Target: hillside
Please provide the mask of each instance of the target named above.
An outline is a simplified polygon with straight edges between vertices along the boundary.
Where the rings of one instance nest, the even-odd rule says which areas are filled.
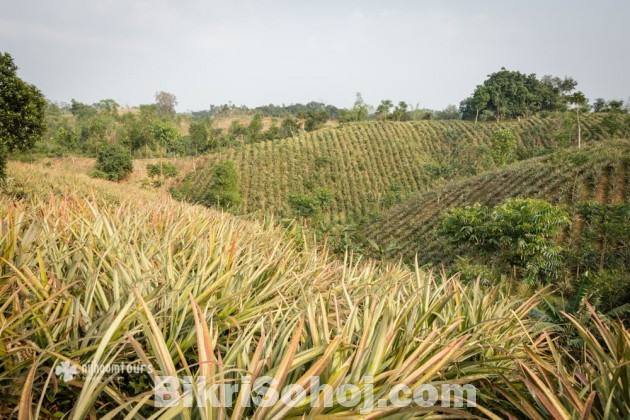
[[[265,142],[234,148],[208,156],[208,166],[190,174],[188,197],[191,202],[203,201],[204,186],[210,178],[212,163],[224,160],[236,161],[240,175],[242,202],[240,212],[247,213],[265,211],[289,217],[295,216],[288,203],[288,197],[293,193],[314,194],[324,191],[332,196],[332,200],[320,209],[323,222],[345,223],[361,217],[377,214],[410,194],[429,190],[432,185],[458,175],[450,169],[456,164],[463,167],[462,172],[467,175],[484,169],[475,166],[475,151],[478,146],[488,146],[493,132],[501,128],[510,127],[517,136],[519,157],[523,159],[547,152],[551,149],[570,145],[575,142],[572,121],[567,115],[545,118],[530,118],[519,122],[475,124],[471,122],[456,121],[367,122],[320,130],[293,138]],[[601,115],[593,114],[584,119],[582,126],[584,141],[599,139],[607,135],[601,124]]]
[[[584,386],[557,355],[561,350],[546,336],[549,326],[528,316],[548,291],[523,298],[506,293],[502,284],[487,288],[396,266],[337,260],[293,240],[291,232],[266,224],[243,221],[225,213],[174,201],[164,194],[92,179],[87,176],[37,164],[12,163],[0,197],[0,299],[2,327],[0,333],[0,414],[4,417],[56,417],[58,413],[71,413],[72,418],[136,415],[172,416],[273,417],[369,412],[374,418],[397,413],[417,414],[417,406],[393,406],[384,398],[395,383],[408,383],[410,387],[448,382],[476,386],[476,408],[429,408],[424,411],[464,417],[470,414],[486,416],[549,417],[548,407],[532,395],[551,394],[566,413],[602,412],[601,404],[587,405],[585,390],[594,388],[600,396],[614,400],[613,412],[620,418],[625,409],[623,387],[607,388],[600,385],[612,369],[623,369],[623,352],[617,357],[611,347],[586,346],[584,352],[606,358],[601,364],[584,366],[588,381]],[[379,406],[350,406],[334,401],[332,406],[311,406],[312,390],[295,407],[278,403],[271,407],[240,405],[215,408],[155,407],[154,375],[205,377],[217,383],[240,383],[244,374],[277,378],[279,388],[304,381],[312,375],[334,390],[353,385],[367,391],[363,378],[374,377]],[[532,369],[542,369],[542,375],[561,375],[568,385],[541,387],[530,381]],[[601,326],[598,332],[628,345],[627,331],[620,325]],[[116,375],[97,366],[144,366],[146,370]],[[440,399],[451,399],[443,390]]]
[[[446,247],[444,239],[436,233],[442,216],[450,207],[461,207],[477,203],[493,206],[511,198],[541,198],[556,204],[566,205],[571,211],[573,222],[561,235],[560,242],[576,244],[582,233],[583,221],[576,215],[576,205],[588,201],[596,201],[602,203],[617,203],[630,201],[630,143],[626,139],[591,144],[581,150],[573,149],[516,163],[509,166],[473,177],[449,183],[421,194],[392,209],[363,229],[362,236],[377,245],[381,251],[387,249],[394,255],[400,255],[410,262],[414,260],[416,253],[421,263],[450,263],[454,258],[456,253]]]

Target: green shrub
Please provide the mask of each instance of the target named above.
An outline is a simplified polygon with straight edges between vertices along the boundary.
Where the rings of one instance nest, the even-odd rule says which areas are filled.
[[[288,199],[289,204],[293,210],[296,214],[302,217],[311,217],[319,213],[320,206],[318,200],[310,195],[298,192],[289,194]]]
[[[503,204],[492,209],[478,204],[461,208],[453,208],[443,217],[441,233],[447,236],[453,245],[465,247],[469,254],[478,258],[481,263],[496,268],[496,274],[513,274],[524,280],[531,282],[538,280],[547,281],[558,277],[562,264],[561,248],[554,243],[554,239],[562,227],[569,223],[568,216],[562,208],[542,200],[528,199],[509,199]]]
[[[491,140],[491,151],[494,161],[498,166],[508,164],[516,160],[516,152],[517,140],[515,135],[509,128],[496,130],[492,135]]]
[[[130,150],[116,143],[113,144],[109,144],[101,149],[99,152],[94,170],[90,174],[91,176],[97,178],[104,178],[113,181],[119,181],[123,179],[132,172],[133,168]]]
[[[215,206],[223,208],[233,208],[239,205],[242,200],[239,190],[239,176],[234,161],[224,161],[216,164],[212,170],[212,179],[210,184],[201,201],[203,205],[211,206]]]

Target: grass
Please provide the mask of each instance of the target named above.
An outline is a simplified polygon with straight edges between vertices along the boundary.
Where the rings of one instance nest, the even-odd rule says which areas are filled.
[[[33,165],[12,163],[0,204],[0,416],[23,418],[64,416],[68,418],[277,418],[286,416],[359,415],[359,407],[347,407],[334,398],[331,407],[313,406],[307,379],[313,375],[336,390],[350,384],[366,389],[365,376],[372,376],[375,398],[385,397],[396,384],[470,383],[478,387],[477,408],[376,407],[364,417],[441,415],[495,418],[515,416],[618,418],[628,410],[628,331],[621,325],[596,320],[595,334],[578,324],[586,339],[583,360],[573,360],[554,345],[553,326],[539,323],[529,316],[547,290],[525,299],[513,295],[506,285],[483,287],[478,283],[463,284],[458,278],[354,259],[337,260],[270,223],[244,221],[212,210],[175,202],[161,194],[66,173],[56,168],[33,171]],[[245,375],[274,377],[274,384],[257,392],[266,396],[288,384],[304,384],[307,391],[292,408],[279,403],[268,407],[250,407],[238,403],[229,408],[154,407],[153,382],[160,375],[203,377],[213,383],[242,382]],[[153,368],[148,376],[128,376],[120,383],[116,375],[82,370],[87,364],[142,363]],[[64,361],[77,368],[80,375],[67,384],[56,377],[55,369]],[[244,401],[244,390],[234,401]]]

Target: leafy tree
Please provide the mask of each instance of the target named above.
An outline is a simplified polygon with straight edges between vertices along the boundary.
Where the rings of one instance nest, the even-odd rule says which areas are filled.
[[[282,137],[291,137],[296,135],[300,132],[300,128],[299,124],[295,118],[290,115],[286,115],[283,119],[281,123],[280,129],[280,133]]]
[[[498,72],[490,74],[482,85],[477,86],[471,97],[464,100],[459,106],[464,119],[473,119],[477,121],[484,111],[490,111],[497,121],[517,118],[541,111],[563,109],[566,98],[577,84],[573,79],[569,78],[562,79],[545,76],[542,80],[538,80],[535,74],[526,75],[517,71],[509,71],[503,68]]]
[[[301,193],[298,192],[289,194],[288,199],[289,204],[295,213],[299,216],[306,218],[314,216],[319,213],[319,204],[316,198],[315,198],[309,194]]]
[[[356,116],[356,121],[364,121],[368,119],[369,112],[368,107],[362,97],[361,93],[357,92],[354,105],[352,110],[354,115]]]
[[[377,107],[375,115],[376,119],[381,120],[385,120],[389,118],[390,116],[390,111],[393,106],[394,106],[391,100],[382,100],[378,107]]]
[[[318,129],[322,128],[328,119],[328,113],[324,109],[319,111],[308,111],[302,112],[297,116],[304,121],[304,130],[308,132],[314,131]]]
[[[272,120],[270,125],[267,130],[265,130],[262,136],[263,140],[269,140],[278,139],[284,137],[282,133],[275,120]]]
[[[95,116],[97,113],[97,109],[91,106],[72,99],[71,104],[70,112],[80,120],[86,119]]]
[[[567,214],[562,208],[542,200],[526,199],[511,199],[493,209],[478,204],[462,208],[451,209],[442,220],[441,234],[448,236],[453,245],[463,247],[464,252],[476,257],[485,265],[494,266],[497,274],[517,273],[518,277],[531,282],[538,281],[549,281],[557,278],[562,267],[561,248],[554,244],[554,239],[559,232],[569,221]]]
[[[460,118],[460,111],[456,105],[448,105],[445,109],[436,112],[435,115],[435,119],[438,120],[459,120]]]
[[[242,200],[239,191],[239,176],[234,162],[227,160],[215,164],[212,170],[212,177],[210,185],[203,197],[202,204],[209,206],[214,206],[222,208],[233,208],[239,205]]]
[[[228,130],[228,136],[234,141],[240,142],[244,142],[246,137],[248,133],[247,127],[244,126],[240,121],[236,119],[232,121]]]
[[[72,131],[67,129],[63,127],[59,127],[55,135],[55,141],[63,147],[68,150],[72,150],[76,149],[77,145],[77,140],[76,135]]]
[[[163,91],[155,92],[155,103],[159,112],[164,115],[171,115],[175,114],[175,108],[177,104],[177,100],[174,94]]]
[[[113,181],[120,181],[133,171],[133,167],[130,150],[117,143],[112,144],[109,144],[99,151],[97,158],[95,167],[91,174],[94,177],[107,179]]]
[[[94,104],[94,108],[115,117],[118,116],[118,112],[119,104],[112,99],[104,99]]]
[[[368,119],[369,113],[369,108],[364,101],[362,97],[361,93],[357,92],[355,101],[352,109],[348,110],[344,110],[340,111],[339,116],[339,122],[345,122],[364,121]]]
[[[209,134],[205,122],[198,122],[192,121],[189,127],[189,135],[192,153],[195,155],[202,153],[208,148],[208,144]]]
[[[391,116],[391,119],[397,121],[408,121],[410,118],[408,110],[408,105],[405,101],[400,101],[394,110]]]
[[[517,140],[515,134],[508,128],[503,129],[499,129],[492,134],[491,141],[491,153],[495,164],[501,166],[512,162],[517,159],[516,152]]]
[[[254,142],[260,139],[263,128],[263,123],[262,114],[256,113],[247,128],[249,140],[250,142]]]
[[[153,138],[154,145],[163,152],[174,152],[178,151],[179,147],[180,134],[177,128],[171,123],[167,121],[156,120],[151,123],[150,132]]]
[[[619,112],[617,113],[625,112],[623,100],[610,100],[607,105],[608,105],[608,111],[611,112]]]
[[[596,98],[593,103],[592,108],[593,112],[599,113],[608,111],[607,110],[607,105],[606,101],[602,98]]]
[[[6,176],[6,165],[7,153],[15,149],[24,151],[33,147],[35,143],[42,135],[45,129],[45,113],[46,103],[40,91],[34,86],[25,82],[17,76],[17,67],[9,53],[0,53],[0,180]]]
[[[607,102],[602,98],[596,98],[592,106],[592,110],[597,113],[604,112],[608,112],[623,113],[628,111],[624,108],[624,104],[623,100],[611,100]]]

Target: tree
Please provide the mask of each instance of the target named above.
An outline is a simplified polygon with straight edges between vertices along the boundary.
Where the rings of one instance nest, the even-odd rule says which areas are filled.
[[[256,113],[247,128],[249,140],[251,142],[257,141],[260,137],[264,126],[262,116],[260,113]]]
[[[356,117],[356,121],[364,121],[368,119],[369,112],[368,107],[362,97],[361,93],[357,91],[355,101],[353,108],[353,113]]]
[[[104,178],[113,181],[120,181],[133,171],[133,166],[130,151],[123,146],[117,143],[109,144],[99,151],[94,171],[91,172],[91,176],[99,178]]]
[[[466,99],[460,103],[460,112],[463,119],[469,120],[474,118],[475,123],[477,123],[480,117],[484,112],[486,113],[490,112],[489,109],[490,95],[485,85],[478,85],[475,90],[472,96]]]
[[[310,110],[308,111],[301,111],[297,114],[299,119],[303,120],[304,124],[304,130],[308,132],[314,131],[318,129],[322,128],[328,119],[328,112],[325,110],[314,111]]]
[[[216,206],[222,208],[232,208],[238,206],[242,200],[239,191],[239,176],[234,162],[229,160],[217,163],[212,170],[212,178],[210,186],[203,196],[202,203],[207,206]]]
[[[400,101],[394,110],[392,114],[391,119],[397,121],[405,121],[409,120],[408,104],[404,101]]]
[[[298,134],[300,130],[300,127],[297,121],[294,117],[290,115],[286,115],[283,119],[281,123],[280,129],[280,133],[282,137],[292,137]]]
[[[198,122],[192,121],[188,129],[191,146],[191,150],[194,155],[196,155],[205,151],[208,145],[208,139],[209,135],[205,122]]]
[[[153,144],[162,152],[173,152],[179,149],[180,134],[176,126],[167,121],[155,120],[152,123],[149,129],[153,139]]]
[[[355,101],[353,107],[349,110],[343,110],[339,112],[339,122],[347,122],[364,121],[368,119],[369,113],[369,107],[365,103],[362,97],[361,93],[357,92]]]
[[[445,109],[436,112],[435,115],[435,119],[438,120],[456,120],[460,119],[460,111],[456,105],[448,105]]]
[[[602,98],[596,98],[593,103],[592,108],[593,112],[597,113],[606,112],[607,110],[607,105],[606,101]]]
[[[503,204],[492,209],[479,204],[462,208],[451,209],[443,218],[440,233],[448,237],[453,245],[463,247],[464,252],[476,257],[489,266],[494,266],[497,275],[517,272],[520,278],[532,282],[539,280],[546,282],[558,277],[562,265],[561,248],[553,242],[559,231],[570,222],[567,215],[562,208],[542,200],[528,199],[510,199]]]
[[[6,176],[6,166],[7,154],[15,149],[23,151],[30,149],[34,146],[36,141],[40,139],[45,129],[45,113],[46,103],[40,91],[34,86],[24,81],[17,76],[17,67],[9,53],[0,53],[0,180]]]
[[[580,111],[587,106],[588,102],[585,96],[582,92],[578,91],[573,94],[567,98],[568,103],[573,104],[576,111],[577,122],[578,136],[578,148],[581,148],[581,128],[580,115]]]
[[[549,111],[566,109],[566,99],[577,84],[573,79],[567,77],[563,79],[544,76],[541,80],[537,79],[535,74],[526,75],[517,71],[509,71],[503,68],[498,72],[490,74],[482,85],[478,85],[472,95],[460,103],[460,110],[464,119],[477,119],[487,111],[491,112],[497,121],[518,118],[542,111]]]
[[[376,119],[381,120],[385,120],[389,118],[391,108],[394,106],[391,100],[382,100],[378,107],[377,107],[375,115]]]
[[[160,91],[155,93],[155,102],[157,106],[159,112],[165,115],[170,115],[175,114],[175,108],[177,104],[177,100],[174,94],[162,91]]]

